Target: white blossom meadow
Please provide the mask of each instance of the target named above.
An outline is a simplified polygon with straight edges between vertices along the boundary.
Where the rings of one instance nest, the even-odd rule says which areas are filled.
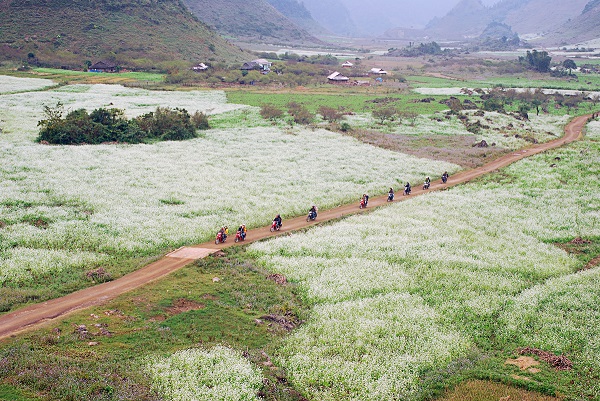
[[[418,399],[427,372],[444,369],[453,358],[466,357],[470,349],[495,337],[511,348],[533,346],[558,353],[564,352],[583,365],[599,369],[600,349],[598,340],[600,287],[598,283],[598,267],[586,273],[574,273],[583,266],[580,261],[553,244],[579,237],[594,238],[600,237],[600,146],[600,123],[594,122],[588,126],[588,141],[578,142],[561,150],[531,157],[471,184],[427,195],[302,233],[253,244],[250,248],[269,270],[283,274],[298,285],[304,300],[314,308],[308,322],[293,333],[280,349],[279,358],[295,385],[316,400]],[[598,386],[593,384],[591,391],[600,394]]]
[[[259,401],[257,394],[262,385],[263,378],[258,368],[254,367],[248,360],[244,359],[240,353],[223,346],[216,346],[208,350],[198,349],[190,349],[179,351],[167,357],[155,357],[150,359],[146,366],[146,371],[150,374],[152,381],[152,389],[167,401]]]
[[[20,92],[24,92],[43,89],[49,87],[56,85],[52,80],[47,79],[35,78],[22,78],[0,75],[0,94],[16,93]]]
[[[249,115],[235,111],[245,106],[227,104],[224,93],[219,91],[155,92],[109,85],[74,85],[44,92],[0,96],[0,122],[3,132],[0,137],[0,223],[0,283],[21,284],[41,274],[70,267],[89,268],[89,264],[98,265],[116,255],[131,257],[152,256],[184,245],[200,243],[211,239],[220,226],[244,223],[250,227],[267,225],[278,212],[285,218],[303,213],[312,203],[324,208],[355,200],[364,192],[381,193],[405,181],[419,181],[426,176],[437,176],[440,171],[457,171],[458,166],[391,152],[362,143],[352,138],[323,130],[296,129],[256,126],[249,128],[219,128],[202,132],[204,137],[182,142],[163,142],[150,145],[114,145],[46,146],[33,142],[37,134],[37,123],[43,116],[43,104],[53,105],[59,100],[71,109],[105,107],[111,103],[133,115],[155,110],[156,106],[185,107],[210,113],[229,112],[241,120]],[[23,269],[20,260],[30,260],[34,252],[38,261]],[[72,262],[66,263],[76,253]]]

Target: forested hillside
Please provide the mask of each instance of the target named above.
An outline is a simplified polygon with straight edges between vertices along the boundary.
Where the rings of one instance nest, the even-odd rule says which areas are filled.
[[[248,57],[243,51],[229,43],[191,14],[180,0],[4,0],[0,0],[0,48],[3,59],[11,59],[39,65],[52,66],[83,67],[86,61],[94,62],[99,60],[108,59],[123,67],[134,68],[163,68],[174,61],[183,60],[194,62],[225,62],[240,61]]]

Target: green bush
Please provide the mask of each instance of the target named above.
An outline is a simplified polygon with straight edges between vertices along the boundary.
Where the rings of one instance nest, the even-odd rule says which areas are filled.
[[[155,112],[151,112],[131,120],[125,118],[123,110],[99,108],[88,114],[85,109],[80,109],[70,112],[63,118],[64,111],[62,104],[58,103],[55,108],[45,107],[46,118],[37,123],[41,128],[37,141],[55,144],[97,144],[109,142],[139,143],[160,140],[183,140],[197,137],[196,129],[209,129],[208,117],[200,112],[196,112],[193,117],[184,109],[157,108]]]

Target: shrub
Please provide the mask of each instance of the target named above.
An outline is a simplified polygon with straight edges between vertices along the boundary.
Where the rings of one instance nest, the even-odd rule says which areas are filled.
[[[298,124],[308,125],[313,122],[315,116],[303,105],[291,101],[288,105],[288,112],[292,117],[294,122]]]
[[[193,123],[196,129],[205,130],[210,128],[209,120],[207,115],[202,112],[198,111],[197,111],[193,114],[192,119]]]
[[[189,114],[186,110],[177,108],[173,110],[168,108],[157,107],[156,111],[144,114],[136,119],[139,125],[148,135],[148,139],[163,140],[181,140],[190,139],[196,137],[196,133]]]
[[[261,106],[260,111],[260,115],[265,119],[273,121],[278,119],[282,117],[284,113],[283,112],[282,110],[274,106],[267,104],[265,104]]]
[[[70,112],[62,119],[64,111],[60,102],[55,108],[45,107],[46,118],[37,123],[41,128],[37,141],[55,144],[98,144],[108,142],[115,142],[138,143],[155,140],[182,140],[196,137],[196,128],[203,129],[209,128],[207,118],[203,113],[195,112],[193,119],[185,109],[179,109],[157,108],[155,112],[151,112],[132,120],[126,120],[123,110],[99,108],[95,110],[89,115],[85,109],[80,109]]]
[[[343,112],[338,109],[326,106],[320,106],[319,108],[319,112],[325,121],[334,122],[339,121],[343,116]]]

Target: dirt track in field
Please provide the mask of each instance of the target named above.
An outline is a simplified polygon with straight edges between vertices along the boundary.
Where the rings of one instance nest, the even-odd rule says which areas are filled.
[[[225,244],[216,245],[212,242],[184,248],[170,253],[161,259],[138,270],[113,281],[78,291],[63,297],[38,304],[34,304],[0,316],[0,339],[6,338],[28,329],[37,328],[46,323],[75,311],[94,305],[103,304],[128,291],[135,289],[160,278],[196,260],[207,256],[221,249],[234,245],[233,234]],[[415,185],[411,195],[407,197],[402,195],[401,189],[398,189],[394,203],[428,192],[438,190],[467,182],[483,175],[497,170],[523,158],[565,145],[581,138],[583,129],[590,115],[585,115],[573,119],[565,128],[565,136],[555,140],[510,153],[480,167],[451,176],[446,184],[442,184],[440,180],[432,181],[430,189],[425,191]],[[263,239],[275,235],[279,235],[325,221],[363,212],[370,209],[387,204],[387,195],[370,199],[368,209],[358,209],[358,198],[355,203],[338,207],[333,209],[320,211],[316,222],[307,223],[305,216],[284,221],[281,231],[274,233],[270,232],[270,226],[249,230],[246,242]]]

